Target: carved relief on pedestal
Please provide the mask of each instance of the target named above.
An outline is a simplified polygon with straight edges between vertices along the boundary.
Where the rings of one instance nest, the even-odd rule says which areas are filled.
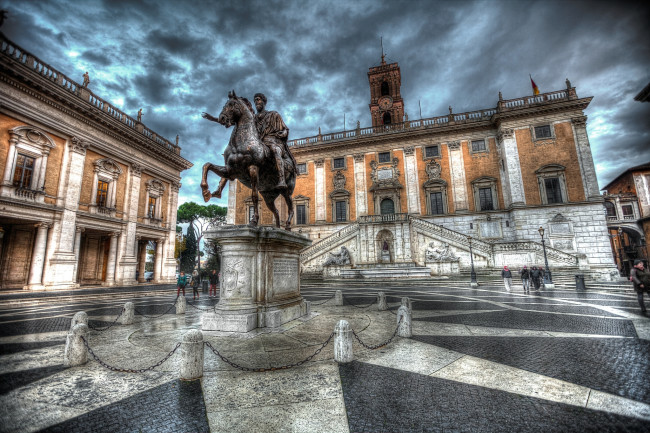
[[[231,258],[224,258],[224,260],[221,280],[221,295],[225,298],[247,298],[251,296],[250,285],[250,271],[244,263],[244,259],[240,257],[233,257]]]

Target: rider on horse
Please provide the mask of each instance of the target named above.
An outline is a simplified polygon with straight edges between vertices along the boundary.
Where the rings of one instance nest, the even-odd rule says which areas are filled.
[[[293,165],[294,173],[296,169],[296,162],[291,153],[288,149],[287,142],[289,130],[279,113],[275,111],[266,111],[265,106],[267,102],[266,96],[262,93],[256,93],[254,96],[254,102],[257,112],[255,119],[256,128],[258,132],[260,140],[270,149],[274,156],[276,163],[279,177],[278,188],[286,188],[285,177],[285,169],[283,159],[283,154],[289,155]]]

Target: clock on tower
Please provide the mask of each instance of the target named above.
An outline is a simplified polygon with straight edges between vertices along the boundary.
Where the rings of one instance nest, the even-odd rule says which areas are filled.
[[[401,78],[400,69],[398,63],[386,63],[384,54],[380,65],[369,68],[368,76],[370,87],[370,102],[369,106],[371,114],[372,126],[378,126],[396,124],[403,122],[404,110],[403,102],[400,91],[401,83]]]

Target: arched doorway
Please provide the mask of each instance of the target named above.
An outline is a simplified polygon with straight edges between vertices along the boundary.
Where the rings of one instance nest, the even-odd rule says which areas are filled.
[[[383,215],[394,214],[395,212],[395,208],[393,200],[389,198],[384,198],[380,203],[380,214]]]
[[[383,123],[384,125],[388,125],[392,123],[392,118],[390,113],[389,112],[385,112],[383,116]]]
[[[380,263],[394,263],[394,238],[392,232],[388,230],[384,229],[377,233],[376,241],[377,261]]]

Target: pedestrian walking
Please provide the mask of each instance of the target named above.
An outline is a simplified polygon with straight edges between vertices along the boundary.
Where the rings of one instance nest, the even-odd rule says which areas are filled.
[[[538,267],[540,274],[540,287],[546,289],[545,284],[545,277],[546,273],[544,268],[541,266]]]
[[[213,297],[212,296],[216,297],[216,287],[218,279],[218,275],[216,271],[217,270],[212,270],[212,272],[209,276],[209,282],[210,286],[209,293],[209,297]]]
[[[195,269],[192,274],[192,280],[193,296],[193,300],[200,297],[198,288],[200,283],[200,277],[198,271]]]
[[[180,294],[181,289],[183,292],[183,296],[185,296],[185,287],[187,284],[187,278],[184,272],[180,272],[180,274],[177,280],[177,298]]]
[[[530,285],[530,271],[525,264],[520,272],[520,276],[522,281],[523,289],[525,293],[529,293]]]
[[[541,274],[540,269],[537,268],[537,266],[532,266],[530,273],[530,277],[534,286],[535,291],[539,291],[540,287],[540,280]]]
[[[501,275],[504,281],[504,283],[506,291],[510,292],[512,287],[512,274],[508,267],[509,266],[504,266],[503,270],[501,271]]]
[[[644,299],[643,292],[650,292],[650,272],[644,268],[644,264],[642,260],[637,259],[634,263],[634,266],[631,271],[630,275],[630,279],[633,283],[634,288],[637,293],[637,297],[639,304],[641,308],[641,313],[645,315],[647,311],[644,303]]]

